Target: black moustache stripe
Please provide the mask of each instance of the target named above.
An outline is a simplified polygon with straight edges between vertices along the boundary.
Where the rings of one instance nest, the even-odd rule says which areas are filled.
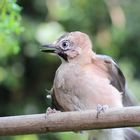
[[[68,61],[67,54],[66,54],[63,52],[59,52],[58,55],[64,59],[66,61]]]

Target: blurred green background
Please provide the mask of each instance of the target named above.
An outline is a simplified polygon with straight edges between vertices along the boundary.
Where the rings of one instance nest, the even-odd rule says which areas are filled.
[[[57,68],[61,62],[57,57],[41,53],[39,48],[41,44],[53,42],[56,38],[65,32],[75,31],[78,30],[87,33],[91,37],[93,44],[93,48],[95,52],[109,55],[116,59],[125,75],[128,82],[129,89],[137,99],[139,102],[140,98],[140,44],[140,0],[66,0],[13,0],[0,0],[0,116],[18,115],[25,114],[43,113],[50,104],[50,101],[46,97],[47,92],[44,89],[50,89],[53,82],[54,75]],[[0,137],[0,140],[72,140],[85,140],[88,136],[69,132],[71,133],[51,133],[44,135],[30,135],[6,137]]]

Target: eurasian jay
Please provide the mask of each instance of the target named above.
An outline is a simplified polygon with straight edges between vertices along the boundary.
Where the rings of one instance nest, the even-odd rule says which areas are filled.
[[[56,72],[52,89],[52,99],[53,107],[58,110],[65,111],[78,111],[82,110],[95,109],[99,105],[107,105],[110,107],[122,107],[124,106],[133,105],[132,101],[129,97],[126,92],[126,83],[125,78],[123,74],[116,63],[115,63],[111,57],[104,55],[99,55],[92,51],[92,44],[90,39],[88,35],[78,31],[74,32],[66,33],[60,37],[57,41],[52,44],[42,46],[42,52],[48,52],[57,54],[61,59],[62,63]],[[94,130],[90,139],[95,140],[140,140],[140,134],[136,131],[130,128],[118,128],[112,129]]]

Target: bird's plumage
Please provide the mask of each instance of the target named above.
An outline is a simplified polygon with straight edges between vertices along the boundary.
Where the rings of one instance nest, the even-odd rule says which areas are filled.
[[[122,102],[121,98],[123,93],[118,90],[114,85],[112,87],[112,82],[116,81],[115,80],[111,75],[113,72],[114,64],[110,61],[108,60],[107,64],[102,58],[98,57],[94,58],[91,57],[91,61],[85,65],[86,64],[70,63],[62,63],[58,70],[57,70],[54,82],[54,88],[53,86],[55,96],[59,105],[63,107],[65,111],[77,110],[82,109],[80,110],[87,109],[95,109],[97,104],[109,104],[110,107],[114,107],[119,106],[117,107],[122,107]],[[108,74],[110,70],[112,73]],[[69,106],[73,106],[73,110],[72,107]],[[77,109],[78,107],[79,105],[79,109]]]
[[[86,34],[79,32],[70,32],[72,33],[67,33],[62,36],[54,43],[52,48],[55,48],[55,53],[59,55],[62,59],[62,63],[56,72],[54,82],[52,89],[52,97],[53,107],[60,110],[65,111],[75,111],[91,109],[95,109],[98,104],[104,105],[108,105],[110,107],[123,107],[123,105],[132,104],[132,103],[128,96],[126,96],[126,83],[125,78],[123,74],[116,63],[115,63],[111,57],[104,55],[99,55],[92,51],[92,44],[89,38]],[[97,136],[96,139],[100,138],[101,135],[107,133],[107,137],[103,136],[103,138],[98,140],[125,140],[125,131],[122,129],[113,129],[108,132],[107,130],[102,130],[103,133]],[[127,104],[122,101],[127,101]],[[115,138],[115,133],[117,138]]]

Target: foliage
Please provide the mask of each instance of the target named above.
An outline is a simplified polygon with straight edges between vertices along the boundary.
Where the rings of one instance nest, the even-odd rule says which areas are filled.
[[[9,62],[10,58],[17,54],[20,50],[19,43],[19,36],[22,31],[23,31],[23,27],[21,25],[21,18],[20,13],[21,7],[16,4],[16,0],[1,0],[0,3],[0,66],[0,82],[10,86],[16,85],[16,84],[18,80],[18,74],[16,74],[15,68],[17,66],[18,68],[18,64],[15,64],[16,63],[9,65]],[[12,65],[16,65],[15,67]]]
[[[19,49],[17,38],[18,40],[18,35],[20,34],[23,29],[21,26],[20,22],[21,20],[20,13],[19,13],[21,9],[16,3],[16,0],[1,0],[0,3],[0,56],[1,58],[5,57],[5,58],[10,55],[12,55],[18,53],[20,48]]]

